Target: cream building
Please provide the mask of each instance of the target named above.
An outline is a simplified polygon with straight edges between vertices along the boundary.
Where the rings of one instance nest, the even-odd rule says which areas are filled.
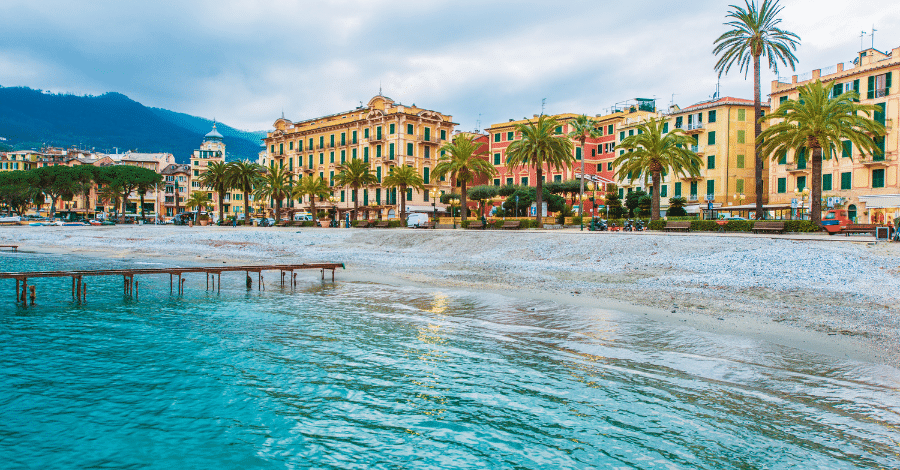
[[[282,118],[274,122],[275,130],[265,137],[266,153],[260,155],[260,163],[266,166],[277,165],[287,168],[296,181],[304,177],[321,177],[332,186],[335,203],[317,203],[317,209],[332,207],[342,212],[353,208],[353,199],[350,189],[337,186],[334,180],[343,165],[353,159],[360,159],[369,164],[379,184],[359,190],[360,219],[395,218],[399,216],[399,197],[406,197],[407,212],[430,212],[433,206],[428,193],[433,188],[450,192],[450,183],[430,177],[441,153],[440,148],[453,133],[452,116],[414,106],[405,106],[379,94],[366,104],[351,111],[295,122]],[[422,176],[425,183],[425,191],[411,190],[405,195],[398,195],[397,190],[380,186],[384,178],[397,165],[413,166]],[[308,209],[308,201],[289,201],[286,207]]]
[[[887,136],[874,138],[883,154],[862,157],[857,149],[845,141],[840,155],[824,154],[822,182],[823,211],[831,207],[846,208],[851,216],[861,223],[892,222],[894,217],[900,216],[900,162],[898,158],[898,123],[900,119],[900,94],[892,84],[900,72],[900,47],[886,53],[873,49],[863,50],[853,62],[841,63],[822,69],[817,69],[801,76],[793,75],[788,84],[786,79],[773,81],[771,97],[773,110],[786,99],[799,99],[799,86],[820,80],[837,94],[851,89],[857,91],[863,104],[874,104],[881,109],[872,117],[886,126]],[[810,205],[808,199],[798,198],[796,189],[801,191],[808,186],[811,173],[806,154],[790,152],[773,164],[769,177],[770,200],[775,203],[790,204],[792,200],[801,201],[806,208]]]

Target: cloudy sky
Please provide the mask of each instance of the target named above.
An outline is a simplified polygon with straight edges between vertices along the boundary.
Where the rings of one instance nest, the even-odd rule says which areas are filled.
[[[614,103],[637,97],[656,98],[661,107],[673,101],[683,107],[710,97],[716,89],[712,43],[722,32],[729,1],[697,0],[680,2],[648,0],[610,2],[599,0],[557,2],[433,0],[205,1],[109,1],[3,0],[0,5],[0,84],[79,94],[123,93],[144,104],[211,118],[245,130],[267,130],[281,113],[295,121],[351,109],[375,95],[381,85],[384,94],[400,102],[452,114],[463,130],[539,113],[544,99],[546,113],[605,114]],[[800,35],[798,74],[852,60],[860,47],[860,33],[875,28],[875,48],[885,50],[900,46],[900,3],[895,0],[783,0],[782,26]],[[721,94],[752,98],[752,80],[735,70],[721,80]],[[776,74],[763,73],[764,92]],[[863,40],[867,48],[872,42],[868,33]]]

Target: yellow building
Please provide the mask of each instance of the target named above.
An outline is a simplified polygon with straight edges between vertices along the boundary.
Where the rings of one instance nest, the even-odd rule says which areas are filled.
[[[193,152],[190,162],[190,185],[191,191],[206,191],[212,203],[211,207],[207,208],[208,211],[215,212],[218,216],[218,194],[201,184],[199,180],[205,173],[209,165],[216,162],[221,163],[226,161],[226,147],[223,141],[223,136],[218,132],[214,123],[211,131],[205,136],[200,148]],[[225,219],[243,213],[243,194],[236,190],[227,191],[222,202]]]
[[[668,174],[662,178],[660,191],[661,207],[666,208],[670,197],[684,197],[689,202],[685,209],[690,213],[700,213],[712,199],[714,208],[736,210],[736,206],[752,206],[755,201],[753,100],[725,97],[716,100],[698,103],[683,109],[673,106],[667,113],[658,115],[665,117],[664,131],[682,129],[697,142],[691,149],[701,157],[703,163],[699,169],[699,177],[690,177]],[[646,118],[628,119],[621,125],[616,143],[620,144],[623,140],[637,131],[637,124]],[[625,192],[639,187],[649,192],[653,191],[650,182],[636,181],[630,184],[627,180],[619,182]],[[619,150],[616,156],[624,154],[625,150]],[[766,163],[763,174],[765,178],[768,165]],[[763,194],[768,194],[765,188]]]
[[[450,115],[397,103],[385,96],[379,95],[371,99],[366,106],[340,113],[292,123],[283,117],[274,122],[275,130],[264,139],[267,152],[259,161],[265,166],[278,165],[286,168],[298,179],[311,176],[321,177],[333,187],[334,207],[341,211],[353,208],[353,199],[349,189],[335,186],[334,178],[341,170],[341,165],[353,159],[360,159],[369,164],[379,183],[396,165],[408,165],[418,169],[425,182],[425,191],[410,190],[406,196],[407,211],[431,212],[432,205],[427,192],[433,188],[450,191],[449,183],[431,178],[431,173],[440,155],[440,148],[450,137],[455,126]],[[399,217],[398,191],[377,185],[362,189],[358,199],[361,210],[358,218],[362,219]],[[291,201],[286,206],[308,208],[308,203]],[[318,209],[332,205],[319,203]]]
[[[32,168],[32,162],[38,159],[38,152],[27,150],[22,150],[20,151],[13,151],[0,153],[0,171],[6,171],[27,170]]]
[[[822,181],[823,210],[833,207],[844,208],[860,223],[892,222],[894,217],[900,216],[900,191],[897,124],[900,120],[900,95],[891,83],[900,74],[900,47],[886,53],[871,48],[861,52],[853,62],[837,64],[828,68],[814,70],[802,76],[792,75],[790,82],[778,80],[772,82],[772,110],[787,99],[799,99],[799,86],[820,80],[838,94],[852,89],[859,93],[861,104],[875,104],[882,109],[872,117],[886,126],[886,137],[876,137],[876,144],[883,150],[880,155],[864,157],[847,141],[839,155],[824,154]],[[810,200],[797,193],[808,186],[811,170],[805,152],[789,152],[774,163],[769,176],[770,200],[774,203],[790,204],[795,199],[808,209]]]

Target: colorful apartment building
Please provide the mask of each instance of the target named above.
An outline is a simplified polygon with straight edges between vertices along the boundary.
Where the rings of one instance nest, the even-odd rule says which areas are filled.
[[[212,205],[206,209],[218,215],[219,201],[218,193],[201,184],[200,180],[206,172],[211,163],[224,163],[227,157],[225,144],[222,135],[216,130],[216,123],[213,123],[212,130],[206,134],[200,148],[193,151],[190,161],[190,176],[188,183],[191,191],[206,191]],[[236,190],[230,190],[225,193],[222,203],[225,218],[243,213],[243,194]],[[175,204],[167,204],[166,209],[167,213],[170,208],[175,208]],[[178,172],[167,176],[183,176]],[[185,195],[180,191],[179,197],[184,197],[190,194]],[[175,197],[175,194],[167,194],[166,197]],[[182,167],[176,170],[182,172]],[[174,191],[175,185],[171,185]],[[178,185],[179,191],[182,186]]]
[[[887,136],[873,136],[880,154],[863,156],[849,141],[844,142],[839,156],[823,151],[822,197],[824,210],[833,207],[846,208],[851,216],[861,223],[889,223],[900,214],[900,162],[898,158],[898,123],[900,119],[900,93],[891,83],[900,77],[900,47],[887,52],[871,49],[863,50],[853,62],[836,64],[827,68],[814,70],[801,76],[793,75],[790,80],[777,80],[772,82],[771,91],[772,110],[787,99],[799,99],[799,87],[820,80],[832,89],[832,94],[839,94],[848,90],[858,91],[862,104],[873,104],[881,109],[871,117],[885,125]],[[773,162],[769,176],[770,202],[788,204],[794,201],[808,207],[809,201],[799,194],[808,185],[811,172],[806,151],[796,152],[792,151]]]
[[[371,99],[368,104],[346,112],[295,122],[282,118],[274,122],[275,130],[264,139],[267,153],[259,160],[265,166],[278,165],[288,169],[295,181],[305,177],[321,177],[331,186],[335,203],[319,204],[317,209],[330,206],[342,212],[353,208],[353,198],[349,188],[343,188],[335,185],[335,176],[341,172],[342,165],[354,159],[360,159],[369,165],[378,182],[375,186],[361,189],[358,198],[361,219],[394,218],[400,214],[397,190],[381,186],[384,177],[397,165],[411,165],[421,174],[425,183],[425,191],[409,190],[405,196],[407,212],[430,212],[432,207],[428,192],[432,189],[450,191],[449,182],[431,178],[431,172],[441,154],[440,147],[450,138],[455,125],[452,116],[414,106],[406,106],[380,94]],[[288,207],[308,208],[308,201],[289,201]]]
[[[173,163],[168,165],[160,171],[163,178],[163,197],[162,204],[163,212],[166,217],[171,217],[185,210],[184,203],[190,193],[191,183],[191,165]]]
[[[690,149],[701,157],[702,163],[699,169],[699,175],[695,177],[669,174],[663,176],[660,186],[661,207],[666,208],[670,197],[684,197],[688,202],[686,208],[689,213],[701,213],[701,207],[706,208],[709,201],[713,202],[714,208],[737,210],[741,207],[750,208],[755,201],[753,100],[730,97],[724,97],[719,99],[698,103],[682,109],[675,106],[657,116],[666,118],[663,130],[681,129],[696,142]],[[622,123],[616,139],[617,144],[639,131],[637,125],[647,117],[628,119]],[[619,182],[621,195],[639,188],[651,193],[655,190],[650,181],[636,180],[632,182],[627,179]],[[619,149],[616,158],[626,152]]]

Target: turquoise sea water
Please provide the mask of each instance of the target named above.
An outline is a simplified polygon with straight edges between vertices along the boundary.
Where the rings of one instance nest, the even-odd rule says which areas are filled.
[[[889,367],[842,360],[744,339],[697,332],[600,309],[577,308],[476,293],[343,282],[319,282],[317,273],[302,274],[296,291],[268,283],[266,292],[244,289],[242,274],[224,275],[221,293],[206,292],[204,275],[189,276],[184,297],[170,296],[167,276],[140,278],[139,300],[122,298],[121,279],[90,280],[87,305],[72,303],[69,279],[37,280],[38,305],[25,308],[13,305],[13,281],[0,281],[0,413],[0,468],[551,468],[831,468],[900,467],[900,370]],[[135,262],[63,258],[29,254],[1,254],[2,271],[133,266]]]

